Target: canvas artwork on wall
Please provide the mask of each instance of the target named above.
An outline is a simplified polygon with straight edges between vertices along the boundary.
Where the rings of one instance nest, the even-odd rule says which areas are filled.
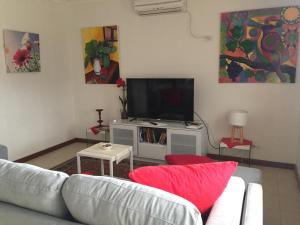
[[[224,13],[221,14],[221,33],[219,83],[295,83],[298,48],[298,46],[300,11],[298,7],[282,7],[278,8],[273,8],[234,12]]]
[[[84,28],[82,30],[83,51],[84,59],[85,76],[85,80],[87,84],[115,84],[117,80],[120,76],[119,69],[119,53],[118,34],[118,30],[117,26],[106,26],[102,27]]]
[[[40,45],[39,34],[24,32],[8,30],[4,30],[4,46],[6,66],[7,73],[26,72],[41,72],[40,59]]]

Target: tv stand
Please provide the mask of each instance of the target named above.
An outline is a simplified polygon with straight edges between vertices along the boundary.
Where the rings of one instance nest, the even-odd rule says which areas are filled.
[[[164,122],[166,121],[155,122],[156,125],[150,123],[151,121],[146,122],[139,120],[122,120],[110,123],[110,141],[113,143],[131,145],[133,148],[134,156],[141,158],[144,158],[160,160],[164,160],[165,155],[170,154],[187,154],[206,155],[208,148],[206,130],[202,128],[198,129],[187,129],[184,122]]]

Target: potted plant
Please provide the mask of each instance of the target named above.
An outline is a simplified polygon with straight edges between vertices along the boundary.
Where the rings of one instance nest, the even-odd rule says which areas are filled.
[[[118,88],[121,87],[122,89],[122,95],[123,93],[122,97],[120,96],[119,95],[119,99],[122,105],[121,114],[121,119],[127,119],[128,117],[126,105],[127,107],[127,103],[126,93],[126,85],[125,81],[121,78],[119,78],[116,82]]]
[[[102,66],[107,69],[110,65],[110,54],[115,52],[117,49],[113,44],[113,42],[107,41],[98,41],[93,39],[85,45],[85,54],[86,54],[84,62],[85,68],[91,63],[93,65],[94,71],[96,75],[100,75],[101,73],[101,63],[102,61]]]

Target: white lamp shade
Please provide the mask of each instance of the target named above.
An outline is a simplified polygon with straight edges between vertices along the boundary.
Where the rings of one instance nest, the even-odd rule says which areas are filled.
[[[228,120],[229,124],[233,126],[243,127],[244,126],[247,124],[248,112],[244,110],[234,110],[230,112]]]

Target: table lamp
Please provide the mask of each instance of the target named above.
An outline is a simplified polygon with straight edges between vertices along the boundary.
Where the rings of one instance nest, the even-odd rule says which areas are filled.
[[[239,135],[239,141],[241,144],[245,141],[244,140],[243,128],[247,123],[248,112],[244,110],[234,110],[230,112],[228,120],[229,124],[232,126],[231,131],[231,142],[234,142],[235,138],[235,132],[237,131]]]

